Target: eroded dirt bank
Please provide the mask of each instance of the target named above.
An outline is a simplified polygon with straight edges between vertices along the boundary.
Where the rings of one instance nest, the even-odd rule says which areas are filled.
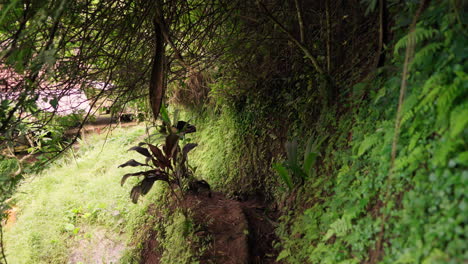
[[[275,261],[278,252],[274,250],[272,244],[276,237],[274,231],[273,212],[268,213],[266,206],[261,202],[257,200],[238,201],[229,199],[220,193],[213,192],[211,197],[205,194],[187,194],[185,204],[193,214],[193,219],[199,227],[195,234],[203,239],[208,239],[210,244],[200,258],[200,263],[245,264],[271,264],[280,263]],[[144,244],[144,249],[142,253],[142,263],[155,264],[159,263],[161,255],[155,233],[152,233]]]

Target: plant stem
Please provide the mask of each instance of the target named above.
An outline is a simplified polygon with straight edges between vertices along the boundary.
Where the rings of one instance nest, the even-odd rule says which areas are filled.
[[[304,26],[302,14],[299,3],[299,0],[295,0],[295,4],[297,13],[298,20],[300,32],[300,42],[303,43],[305,42],[304,30]]]
[[[4,247],[3,230],[3,225],[0,224],[0,246],[2,261],[3,261],[2,264],[7,264],[6,253],[5,255]]]

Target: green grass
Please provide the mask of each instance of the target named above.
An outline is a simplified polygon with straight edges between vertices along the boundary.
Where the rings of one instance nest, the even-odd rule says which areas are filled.
[[[137,205],[132,203],[129,196],[130,189],[137,182],[137,178],[129,179],[123,188],[119,185],[122,174],[138,171],[138,168],[116,168],[129,159],[135,159],[143,162],[143,157],[135,152],[126,152],[128,148],[143,140],[144,127],[134,127],[127,129],[116,129],[106,138],[106,134],[87,136],[81,144],[76,154],[68,153],[38,175],[26,175],[14,198],[15,207],[19,209],[17,222],[6,229],[5,238],[7,258],[10,263],[18,264],[63,263],[139,263],[142,246],[153,229],[157,232],[160,248],[155,250],[161,251],[161,263],[196,263],[194,254],[202,254],[194,247],[189,245],[187,241],[197,242],[190,219],[186,219],[178,210],[173,211],[170,207],[167,184],[157,183],[146,197],[141,198]],[[156,209],[164,214],[157,218],[147,211]]]
[[[130,180],[124,187],[120,187],[120,177],[126,172],[137,170],[131,168],[117,169],[118,165],[131,158],[139,158],[125,151],[144,133],[144,127],[134,127],[129,129],[118,129],[112,132],[106,140],[106,135],[98,135],[88,136],[78,152],[73,155],[69,153],[56,162],[48,169],[37,175],[27,175],[14,198],[15,205],[19,210],[17,222],[7,229],[5,235],[6,251],[9,263],[67,263],[74,248],[86,241],[91,243],[98,230],[104,233],[107,240],[123,245],[130,239],[129,235],[135,227],[137,216],[145,212],[145,202],[135,205],[130,202],[129,191],[132,185]]]

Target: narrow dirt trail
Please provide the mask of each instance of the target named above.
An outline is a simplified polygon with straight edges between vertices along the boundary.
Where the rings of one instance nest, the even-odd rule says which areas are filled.
[[[203,228],[195,234],[201,237],[210,237],[210,247],[205,252],[203,256],[199,259],[200,263],[241,264],[273,264],[280,263],[275,261],[278,252],[273,249],[272,244],[275,238],[274,228],[271,219],[272,215],[267,213],[265,205],[258,201],[254,200],[248,200],[243,202],[227,199],[223,194],[214,192],[210,198],[205,194],[190,194],[186,195],[185,205],[193,212],[193,220]],[[149,249],[157,248],[157,240],[152,236],[145,244],[145,249],[143,263],[158,264],[160,257],[158,252]]]

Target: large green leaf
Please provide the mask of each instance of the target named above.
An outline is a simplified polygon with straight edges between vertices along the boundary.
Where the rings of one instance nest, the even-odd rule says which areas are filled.
[[[290,141],[286,142],[285,146],[287,153],[287,159],[288,165],[292,167],[297,165],[298,157],[298,144],[296,139],[292,140],[294,141]]]
[[[161,105],[160,114],[161,118],[166,124],[170,126],[171,125],[171,121],[169,117],[169,115],[167,109],[164,105],[164,104]]]
[[[273,168],[277,171],[283,181],[288,187],[291,191],[293,187],[292,181],[287,169],[283,165],[279,163],[275,163],[274,165],[273,163]]]
[[[314,152],[309,152],[306,157],[303,165],[304,171],[308,177],[310,177],[312,176],[312,172],[313,166],[315,163],[317,159],[318,155],[318,153]]]

